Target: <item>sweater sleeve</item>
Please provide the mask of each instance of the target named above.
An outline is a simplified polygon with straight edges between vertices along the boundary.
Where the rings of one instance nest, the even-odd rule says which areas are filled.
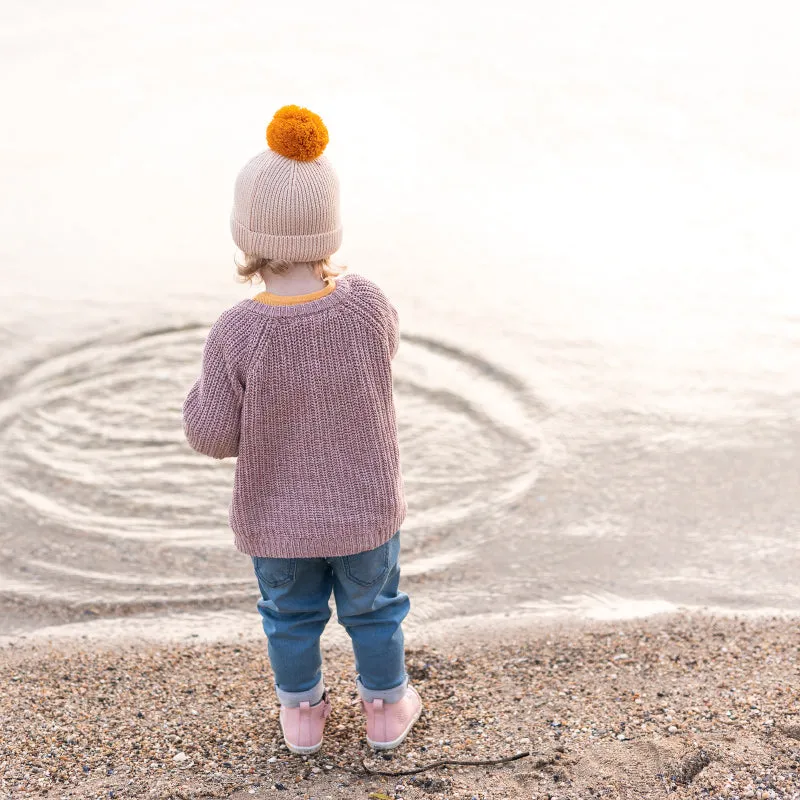
[[[224,318],[221,318],[210,331],[204,347],[201,372],[200,376],[190,390],[183,406],[183,425],[186,438],[191,447],[202,454],[219,459],[238,455],[240,428],[240,418],[244,393],[243,379],[225,346],[226,342]]]

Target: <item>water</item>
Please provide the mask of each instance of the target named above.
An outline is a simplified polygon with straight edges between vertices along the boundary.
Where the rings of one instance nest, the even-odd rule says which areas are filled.
[[[336,259],[380,282],[399,307],[404,337],[395,372],[402,451],[411,509],[405,536],[407,580],[421,621],[490,612],[618,616],[692,605],[744,610],[798,609],[800,497],[800,228],[797,224],[800,57],[794,45],[800,14],[789,2],[734,8],[718,2],[678,3],[657,13],[630,1],[595,6],[585,1],[563,4],[405,5],[401,15],[357,3],[309,5],[305,15],[260,4],[142,3],[124,11],[99,4],[10,3],[2,11],[0,93],[7,123],[0,133],[0,275],[0,634],[93,617],[206,613],[252,608],[254,583],[225,526],[232,468],[194,455],[182,441],[179,405],[196,372],[205,331],[220,311],[252,290],[235,285],[227,221],[235,172],[263,143],[263,128],[276,107],[294,101],[320,112],[332,132],[328,154],[342,177],[345,245]]]

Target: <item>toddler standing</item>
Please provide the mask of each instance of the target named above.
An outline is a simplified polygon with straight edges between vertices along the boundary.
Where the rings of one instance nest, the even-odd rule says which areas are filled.
[[[183,409],[184,431],[192,448],[215,459],[238,456],[230,515],[236,547],[252,559],[261,594],[259,604],[280,706],[280,720],[286,745],[295,753],[310,754],[322,747],[324,723],[331,709],[323,679],[319,639],[330,617],[329,598],[334,593],[338,619],[351,637],[368,743],[378,750],[399,746],[421,713],[421,700],[406,678],[402,622],[409,610],[409,598],[399,590],[400,529],[406,512],[399,458],[390,364],[398,348],[398,314],[377,285],[359,276],[342,276],[329,262],[341,244],[338,179],[324,153],[329,132],[316,114],[293,105],[279,109],[266,131],[269,148],[248,162],[237,177],[231,223],[234,241],[244,255],[240,276],[263,279],[266,290],[224,312],[210,331],[204,349],[201,375],[187,396]]]

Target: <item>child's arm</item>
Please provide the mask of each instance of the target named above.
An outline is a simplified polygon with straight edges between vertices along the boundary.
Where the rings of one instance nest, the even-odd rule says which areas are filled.
[[[188,394],[183,407],[183,422],[185,435],[191,447],[202,454],[219,459],[236,456],[238,452],[240,429],[240,418],[244,391],[244,387],[226,351],[223,326],[219,322],[210,331],[204,348],[201,375]]]

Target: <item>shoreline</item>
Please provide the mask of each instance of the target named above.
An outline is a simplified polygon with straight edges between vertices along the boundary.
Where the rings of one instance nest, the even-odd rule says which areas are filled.
[[[346,639],[325,636],[326,679],[335,705],[321,753],[306,760],[290,755],[281,744],[276,709],[264,639],[218,642],[36,641],[0,648],[0,683],[7,688],[0,700],[0,785],[5,797],[91,798],[331,798],[368,797],[371,791],[392,798],[527,798],[561,800],[588,798],[727,798],[800,799],[800,642],[796,617],[725,616],[685,612],[633,620],[577,621],[495,620],[477,627],[467,619],[421,627],[408,636],[408,669],[427,709],[406,743],[386,761],[365,747],[352,677],[352,659]],[[532,756],[497,766],[442,767],[402,779],[360,775],[362,758],[376,769],[398,770],[448,758],[479,759],[506,757],[527,749]]]
[[[682,604],[656,599],[627,598],[611,595],[598,596],[594,608],[589,602],[579,605],[544,603],[537,610],[514,608],[510,610],[476,614],[452,614],[433,597],[420,594],[414,596],[411,616],[403,623],[406,636],[423,643],[436,645],[465,634],[497,641],[497,637],[545,630],[579,628],[600,623],[624,623],[695,615],[724,619],[764,620],[769,619],[800,620],[800,610],[789,608],[756,607],[751,608]],[[223,607],[189,611],[181,609],[160,610],[155,608],[142,612],[117,615],[106,612],[87,612],[83,618],[0,631],[0,664],[4,654],[14,650],[51,644],[65,649],[73,645],[100,648],[130,644],[163,645],[186,643],[220,644],[264,641],[261,625],[254,602]],[[347,645],[348,639],[336,620],[334,603],[332,617],[322,638],[322,648]]]

